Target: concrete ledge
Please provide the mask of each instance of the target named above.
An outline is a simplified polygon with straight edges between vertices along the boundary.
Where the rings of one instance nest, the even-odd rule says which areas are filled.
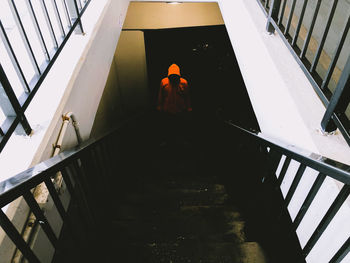
[[[223,0],[219,3],[226,26],[240,66],[241,71],[260,126],[263,132],[292,144],[350,165],[350,149],[339,131],[335,135],[325,136],[319,132],[321,122],[325,109],[303,72],[281,39],[277,34],[269,35],[266,31],[266,18],[256,1],[231,1]]]

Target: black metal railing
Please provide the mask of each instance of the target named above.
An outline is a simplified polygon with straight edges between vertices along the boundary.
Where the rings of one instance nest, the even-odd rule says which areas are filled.
[[[97,140],[90,140],[83,145],[71,150],[66,151],[23,172],[5,181],[0,183],[0,207],[4,207],[19,197],[23,197],[39,223],[54,248],[58,246],[58,237],[54,234],[54,230],[46,216],[38,207],[37,202],[33,198],[31,189],[44,182],[65,225],[69,227],[72,238],[79,238],[79,243],[96,238],[99,242],[103,241],[91,234],[97,231],[101,231],[102,225],[108,225],[105,215],[103,223],[99,222],[102,213],[109,212],[102,204],[106,204],[107,199],[115,202],[116,188],[124,186],[110,185],[110,180],[121,167],[116,158],[121,162],[123,143],[130,148],[130,143],[125,140],[125,136],[134,137],[130,135],[130,130],[136,128],[124,125],[114,132]],[[283,184],[292,162],[297,162],[299,167],[284,198],[284,205],[286,210],[293,201],[304,177],[311,176],[306,172],[310,168],[314,169],[318,174],[301,205],[295,218],[292,223],[295,232],[302,223],[315,199],[322,194],[320,190],[329,177],[344,184],[323,217],[318,212],[320,218],[313,218],[320,221],[303,248],[303,253],[305,257],[311,252],[331,223],[336,224],[335,217],[340,208],[346,206],[345,202],[350,193],[350,167],[346,165],[305,150],[297,148],[267,137],[263,134],[250,132],[226,121],[224,126],[228,128],[228,135],[241,142],[245,142],[244,138],[258,146],[258,152],[251,153],[265,159],[266,155],[268,162],[263,162],[264,169],[268,170],[277,189]],[[30,262],[39,262],[38,256],[35,254],[5,213],[0,210],[0,226],[12,240],[16,246]],[[56,190],[53,180],[60,173],[71,197],[70,203],[76,202],[80,214],[77,222],[71,222],[71,218],[67,208],[64,208],[60,197],[61,191]],[[330,262],[340,262],[346,256],[350,249],[350,237],[348,237],[331,257]],[[79,230],[76,224],[85,226]],[[278,173],[278,166],[282,167]],[[328,193],[325,197],[329,201]],[[247,149],[252,148],[243,146]],[[89,240],[86,235],[90,236]],[[334,242],[330,240],[326,242]]]
[[[23,128],[26,134],[30,134],[32,130],[30,125],[25,115],[25,111],[54,63],[73,32],[79,33],[83,33],[81,18],[91,0],[53,0],[49,1],[41,0],[34,2],[30,0],[19,1],[7,0],[8,7],[12,14],[5,14],[4,18],[11,16],[14,22],[12,30],[18,32],[20,39],[11,38],[5,24],[0,19],[0,48],[1,43],[9,59],[10,63],[6,63],[2,57],[0,63],[0,105],[2,113],[5,117],[4,121],[0,125],[0,153],[19,123]],[[9,73],[12,69],[15,73],[15,80],[9,80]],[[19,94],[14,91],[17,86],[21,86],[23,91]],[[23,22],[26,17],[30,18],[31,27]],[[40,46],[41,51],[36,51],[35,45]],[[31,62],[27,66],[24,56]],[[21,12],[17,8],[21,7]]]
[[[226,127],[237,135],[247,137],[247,141],[252,142],[257,145],[260,150],[261,158],[263,158],[267,155],[267,161],[264,165],[270,180],[278,191],[284,205],[283,209],[289,214],[288,209],[294,198],[301,198],[298,188],[304,186],[301,182],[303,178],[312,176],[306,171],[310,168],[316,171],[317,175],[296,214],[294,220],[290,219],[292,231],[296,233],[298,228],[303,222],[311,206],[317,197],[322,195],[320,189],[324,185],[327,178],[332,178],[338,182],[342,186],[338,194],[329,207],[324,207],[327,211],[323,217],[320,213],[315,213],[313,221],[320,222],[315,229],[302,248],[302,253],[305,258],[310,254],[312,250],[318,243],[330,224],[336,222],[335,217],[340,208],[344,206],[348,208],[347,200],[350,193],[350,166],[335,161],[322,156],[276,140],[262,134],[248,131],[235,125],[229,121],[225,121]],[[341,240],[342,244],[329,260],[322,258],[321,262],[341,262],[350,250],[350,236],[345,240]],[[286,174],[293,172],[292,163],[298,164],[298,169],[294,175],[291,183],[284,195],[282,193],[282,185],[286,185]],[[328,240],[328,247],[331,247],[334,241]],[[322,197],[329,201],[328,192]]]
[[[350,48],[346,43],[350,26],[350,13],[343,14],[339,12],[346,12],[350,8],[350,4],[346,1],[338,2],[338,0],[326,1],[318,0],[315,2],[304,0],[299,1],[295,0],[288,1],[286,0],[257,0],[267,16],[267,31],[272,33],[276,30],[283,40],[301,67],[314,88],[319,97],[327,109],[321,123],[322,129],[327,132],[334,131],[337,127],[341,131],[348,144],[350,145],[350,110],[349,106],[350,100]],[[327,12],[326,16],[322,15]]]
[[[112,190],[108,184],[109,178],[116,169],[116,162],[112,160],[118,150],[118,133],[121,129],[98,140],[91,140],[74,149],[65,151],[56,156],[33,167],[7,180],[0,183],[0,207],[3,208],[18,198],[23,197],[36,219],[37,226],[43,229],[53,249],[59,250],[59,237],[55,234],[57,230],[48,218],[44,207],[39,207],[38,201],[34,198],[32,190],[40,184],[45,184],[56,210],[61,218],[65,227],[70,235],[68,239],[75,240],[74,250],[81,250],[79,258],[89,257],[87,246],[102,242],[97,231],[103,231],[103,225],[109,224],[104,217],[104,223],[98,222],[104,212],[101,205],[109,200]],[[30,245],[30,240],[26,241],[4,212],[0,208],[0,226],[22,254],[30,262],[39,262],[40,255],[35,254]],[[64,204],[62,187],[68,190],[69,196],[69,206]],[[73,203],[78,215],[72,216],[70,208]],[[61,179],[61,188],[55,183],[60,181],[57,177]]]

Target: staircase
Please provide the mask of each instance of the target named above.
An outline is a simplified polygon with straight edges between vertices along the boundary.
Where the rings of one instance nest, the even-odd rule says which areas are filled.
[[[75,243],[69,237],[61,239],[62,248],[57,251],[54,262],[89,262],[156,263],[160,262],[173,263],[197,262],[208,263],[263,263],[267,262],[264,252],[258,243],[246,237],[246,226],[244,217],[234,199],[230,197],[225,187],[224,167],[219,164],[221,157],[213,155],[218,149],[217,142],[207,139],[216,132],[210,124],[207,128],[196,126],[193,137],[188,141],[179,135],[164,146],[161,142],[161,128],[156,118],[151,118],[126,128],[118,144],[118,156],[112,156],[115,166],[111,169],[114,173],[108,184],[111,194],[109,198],[100,204],[106,216],[98,222],[99,233],[95,236],[88,234],[88,245],[80,250],[75,249]],[[206,137],[206,144],[202,143]],[[138,127],[143,127],[141,131]]]
[[[133,183],[128,186],[122,199],[114,208],[113,222],[111,229],[115,238],[112,246],[118,256],[116,262],[185,262],[217,262],[262,263],[267,262],[260,246],[255,242],[247,242],[245,235],[245,222],[236,206],[230,201],[219,174],[205,171],[202,167],[200,153],[190,146],[178,144],[172,145],[154,151],[147,168],[137,172],[132,181]]]
[[[303,171],[307,166],[320,172],[299,212],[303,213],[308,210],[325,177],[321,171],[334,178],[347,182],[349,166],[331,161],[338,166],[333,166],[319,160],[319,156],[302,151],[295,147],[281,146],[269,141],[261,134],[257,135],[241,128],[213,118],[195,119],[194,125],[189,125],[184,133],[179,132],[164,145],[161,140],[164,134],[156,117],[150,115],[125,124],[114,132],[99,139],[88,142],[78,148],[70,150],[36,166],[36,170],[30,169],[3,183],[2,203],[23,196],[41,223],[37,225],[39,235],[46,234],[55,248],[54,263],[85,262],[140,262],[144,263],[173,262],[236,262],[305,263],[305,257],[327,227],[324,222],[332,221],[338,209],[345,201],[350,192],[348,184],[343,187],[319,225],[306,248],[301,249],[295,230],[297,220],[291,221],[286,204],[292,198]],[[41,255],[50,247],[48,242],[41,251],[21,241],[21,236],[2,213],[0,224],[30,262],[51,262]],[[38,203],[32,201],[30,190],[32,186],[44,182],[55,205],[38,209]],[[293,158],[301,163],[285,200],[279,187]],[[50,222],[45,219],[50,216],[56,208],[64,224],[57,243]],[[346,255],[349,241],[346,241],[330,262],[340,262]],[[58,192],[50,178],[62,176],[63,184]],[[69,193],[70,198],[68,211],[60,199]],[[27,177],[34,171],[40,171],[36,176]]]

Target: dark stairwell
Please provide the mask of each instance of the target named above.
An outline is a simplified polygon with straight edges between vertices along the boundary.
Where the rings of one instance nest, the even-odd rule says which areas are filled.
[[[97,152],[81,165],[86,166],[87,186],[92,195],[95,224],[84,230],[86,239],[82,248],[77,249],[67,230],[62,232],[61,247],[56,253],[54,262],[193,262],[239,262],[243,263],[276,262],[302,262],[295,237],[284,224],[284,214],[277,205],[279,200],[268,180],[263,183],[266,173],[264,154],[258,145],[241,135],[227,130],[217,115],[231,120],[248,129],[259,130],[232,48],[229,44],[225,28],[220,26],[199,28],[149,31],[145,33],[150,84],[154,86],[162,69],[149,65],[160,65],[171,61],[176,54],[184,66],[185,76],[191,78],[193,89],[194,113],[186,128],[188,134],[180,134],[164,147],[161,143],[163,128],[157,113],[149,112],[131,121],[111,137],[103,148],[108,154]],[[173,45],[171,54],[162,48],[159,39],[176,39],[184,34],[189,41],[177,50]],[[76,215],[76,224],[80,225],[83,216]],[[98,169],[88,162],[99,163]],[[189,67],[195,70],[189,74]]]
[[[80,249],[70,235],[71,231],[64,232],[61,242],[62,248],[57,250],[54,262],[302,262],[298,255],[298,248],[293,237],[281,223],[276,224],[280,210],[275,208],[277,199],[269,183],[261,181],[266,171],[259,147],[219,125],[211,118],[205,123],[200,122],[195,128],[203,131],[185,145],[183,139],[179,138],[176,143],[163,148],[159,147],[159,126],[152,115],[133,122],[105,141],[104,145],[95,153],[108,158],[104,161],[97,155],[87,160],[87,155],[81,159],[90,192],[87,196],[96,222],[85,228],[81,225],[89,218],[77,215],[74,227],[82,228],[86,238]],[[92,167],[95,162],[100,162],[99,170]],[[110,156],[105,155],[104,151],[115,152]],[[257,150],[257,156],[252,155],[252,150]],[[260,161],[255,157],[260,156]],[[250,161],[254,161],[253,167]]]

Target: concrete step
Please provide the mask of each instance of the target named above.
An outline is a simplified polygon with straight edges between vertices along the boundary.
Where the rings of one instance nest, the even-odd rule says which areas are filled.
[[[268,262],[263,250],[260,245],[256,242],[246,242],[241,245],[242,259],[242,263],[266,263]]]

